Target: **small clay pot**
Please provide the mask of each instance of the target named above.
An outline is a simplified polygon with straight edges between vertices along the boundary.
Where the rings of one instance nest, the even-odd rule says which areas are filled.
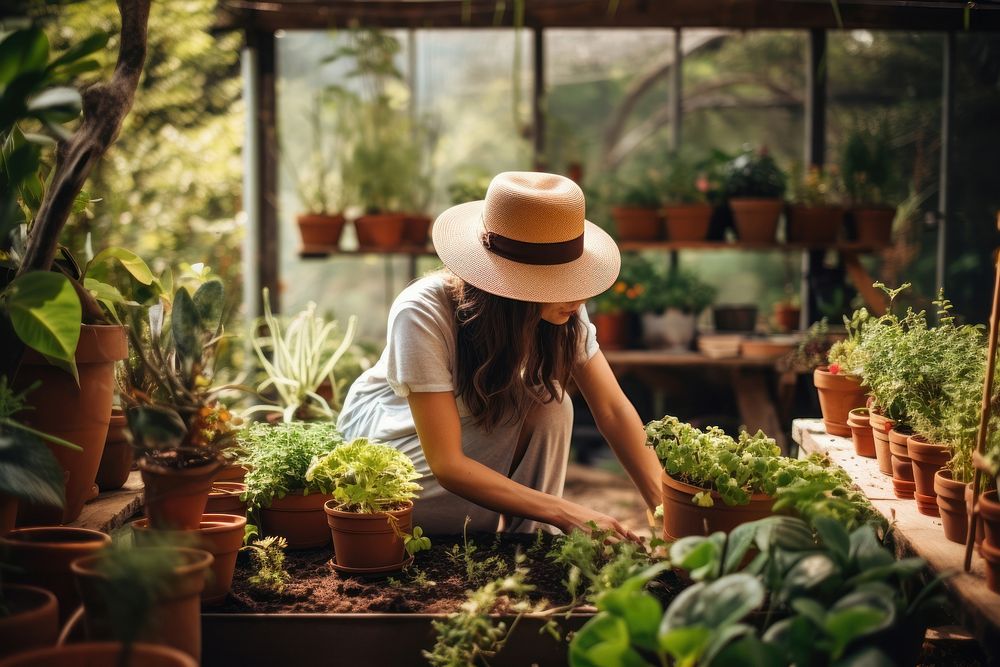
[[[732,198],[729,202],[737,235],[741,242],[770,244],[775,242],[778,223],[783,206],[781,198]]]
[[[893,223],[896,213],[895,208],[881,207],[866,207],[853,209],[852,213],[854,218],[857,241],[863,244],[879,247],[890,245],[891,241]]]
[[[222,465],[221,460],[202,465],[183,469],[162,466],[148,459],[139,460],[139,467],[144,485],[144,509],[154,528],[160,530],[193,530],[198,527],[214,479]]]
[[[206,504],[206,514],[228,514],[242,516],[246,516],[247,507],[245,501],[241,500],[241,495],[246,492],[247,484],[232,482],[213,482]]]
[[[627,206],[617,206],[612,208],[611,213],[615,223],[618,241],[653,241],[661,239],[663,230],[657,209]]]
[[[114,408],[110,419],[108,433],[105,441],[105,445],[96,478],[96,483],[102,492],[120,489],[126,482],[135,460],[126,418],[120,408]]]
[[[913,495],[919,512],[927,516],[935,517],[939,517],[940,513],[937,504],[936,495],[924,495],[915,491]]]
[[[945,537],[949,540],[961,544],[965,544],[967,533],[967,513],[965,497],[966,483],[953,480],[951,470],[942,469],[935,472],[934,489],[937,496],[936,500],[939,509]]]
[[[665,206],[662,210],[665,221],[668,241],[693,242],[703,241],[707,238],[714,208],[709,204],[678,204]]]
[[[789,332],[797,330],[799,326],[801,311],[802,308],[785,303],[775,303],[773,307],[773,311],[775,323],[778,329],[784,332]]]
[[[819,400],[825,428],[828,434],[844,437],[851,437],[851,430],[847,423],[848,414],[852,409],[865,406],[865,391],[862,387],[859,379],[853,376],[831,373],[825,365],[815,369],[813,379],[819,396]]]
[[[24,651],[55,645],[59,632],[58,604],[56,598],[50,591],[32,586],[8,584],[2,587],[3,598],[7,609],[7,614],[0,617],[0,658]]]
[[[975,535],[975,544],[980,545],[984,538],[984,528],[981,511],[977,517]],[[973,499],[972,482],[966,485],[965,494],[965,500],[967,511],[971,511],[973,504]]]
[[[16,522],[19,501],[17,497],[9,494],[0,493],[0,537],[2,537],[14,529]]]
[[[704,535],[719,531],[728,532],[741,524],[771,516],[774,499],[766,494],[754,494],[747,505],[728,506],[715,491],[710,492],[714,503],[712,507],[702,507],[694,503],[693,496],[704,490],[674,479],[664,472],[661,475],[661,497],[663,504],[663,523],[664,539],[673,540],[692,535]]]
[[[990,591],[1000,594],[1000,548],[996,547],[988,541],[985,541],[979,545],[980,555],[984,558],[985,564],[987,586]]]
[[[875,447],[869,417],[869,408],[853,408],[849,413],[847,422],[851,431],[851,435],[856,454],[863,457],[870,458],[876,458]]]
[[[916,493],[932,499],[936,496],[934,489],[934,476],[936,472],[944,467],[950,459],[950,451],[946,446],[929,442],[923,437],[919,435],[912,435],[909,439],[907,444],[908,454],[911,460],[914,480],[916,484]],[[932,516],[940,516],[934,501],[932,513],[929,505],[922,509],[918,507],[922,513]]]
[[[179,552],[182,561],[173,571],[169,587],[165,585],[163,596],[153,602],[145,627],[138,640],[170,646],[199,660],[201,648],[201,626],[200,599],[213,558],[211,554],[203,550],[178,547],[154,547],[158,549],[170,549]],[[106,640],[112,637],[112,624],[102,590],[103,575],[100,569],[101,554],[77,559],[71,566],[85,607],[84,626],[88,640]]]
[[[616,350],[629,348],[629,313],[620,312],[618,313],[601,313],[591,316],[591,321],[596,329],[597,340],[600,347],[607,350]]]
[[[197,530],[193,531],[157,531],[149,529],[149,520],[145,518],[133,521],[131,525],[134,533],[137,546],[156,546],[154,535],[158,533],[172,535],[177,539],[182,539],[186,536],[195,536],[195,546],[212,554],[211,573],[201,594],[202,604],[208,606],[222,604],[230,591],[238,553],[242,545],[246,523],[246,517],[227,514],[204,514]]]
[[[197,662],[188,655],[166,646],[140,643],[133,643],[128,649],[128,660],[124,660],[125,645],[118,642],[87,642],[33,650],[15,655],[0,663],[1,667],[197,667]]]
[[[11,569],[3,573],[6,581],[40,587],[52,592],[59,601],[60,622],[64,622],[79,606],[80,600],[71,569],[72,562],[79,558],[95,554],[111,544],[111,537],[105,533],[89,529],[70,527],[34,527],[16,529],[0,540],[0,553],[6,553],[5,561]]]
[[[400,533],[410,533],[412,529],[412,502],[402,509],[386,513],[364,514],[347,512],[336,509],[338,501],[330,500],[323,505],[331,535],[337,565],[349,568],[370,569],[401,565],[405,559],[404,541]],[[391,520],[396,520],[396,529],[391,524]]]
[[[401,213],[383,213],[381,214],[370,214],[361,216],[354,221],[355,228],[357,233],[358,244],[361,249],[382,251],[396,249],[402,245],[406,216]]]
[[[787,238],[789,242],[802,243],[812,245],[831,245],[837,243],[843,221],[844,213],[843,208],[836,206],[820,206],[788,205],[787,210]]]
[[[418,248],[424,248],[427,246],[432,220],[430,217],[422,214],[409,214],[405,217],[403,237],[403,244]]]
[[[893,476],[895,480],[910,482],[914,482],[914,476],[912,464],[908,452],[907,443],[911,433],[904,431],[900,431],[893,428],[888,434],[890,445],[891,463],[893,471]]]
[[[324,505],[330,496],[319,493],[304,495],[299,491],[293,491],[283,498],[274,498],[268,508],[261,508],[260,513],[261,528],[264,535],[279,535],[286,538],[289,549],[305,549],[325,546],[330,543],[331,535],[324,511]]]
[[[338,247],[341,235],[345,224],[345,220],[343,214],[301,214],[296,217],[300,232],[303,246],[317,246]]]
[[[870,408],[869,416],[875,448],[876,457],[879,470],[882,474],[889,475],[893,474],[888,434],[891,429],[895,425],[894,421],[885,417],[876,410]]]
[[[978,501],[978,507],[984,530],[984,539],[994,547],[1000,548],[1000,501],[998,501],[998,491],[994,489],[980,495]]]

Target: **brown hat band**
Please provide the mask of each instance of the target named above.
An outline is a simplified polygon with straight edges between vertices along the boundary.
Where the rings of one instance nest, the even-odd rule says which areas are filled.
[[[501,257],[521,263],[533,265],[553,265],[571,262],[581,257],[584,250],[584,235],[562,242],[538,243],[520,241],[489,231],[485,231],[481,233],[481,244],[489,251]]]

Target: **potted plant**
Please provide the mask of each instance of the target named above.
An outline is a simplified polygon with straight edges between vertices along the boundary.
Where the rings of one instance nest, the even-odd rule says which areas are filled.
[[[666,348],[673,351],[683,352],[690,349],[696,330],[696,320],[699,314],[713,302],[717,289],[699,279],[693,272],[673,269],[663,272],[650,267],[638,280],[637,284],[643,286],[636,298],[636,307],[642,311],[642,341],[648,348]]]
[[[248,512],[265,536],[280,535],[287,539],[289,548],[298,549],[319,547],[329,543],[330,535],[323,508],[326,501],[330,499],[333,489],[323,478],[308,481],[306,474],[314,458],[326,454],[343,444],[343,440],[333,424],[328,422],[290,422],[271,425],[260,423],[252,424],[239,432],[238,440],[245,452],[242,461],[250,468],[245,480],[247,488],[243,498],[247,502]]]
[[[339,389],[335,372],[341,359],[353,343],[357,318],[352,316],[341,339],[336,341],[338,325],[336,321],[327,321],[317,313],[317,305],[312,301],[285,325],[270,310],[268,289],[263,288],[264,316],[252,325],[252,332],[264,331],[264,335],[253,335],[251,340],[258,359],[267,377],[257,388],[257,393],[263,397],[269,390],[275,397],[275,403],[253,405],[244,412],[245,416],[261,413],[279,416],[285,421],[335,420],[340,406]],[[330,401],[319,393],[323,384],[330,386]]]
[[[633,346],[636,330],[636,316],[638,309],[638,300],[645,290],[645,286],[640,282],[642,273],[645,269],[645,262],[633,255],[625,255],[622,259],[622,267],[617,281],[608,290],[591,300],[590,318],[596,329],[597,340],[601,347],[608,350],[624,349]]]
[[[216,363],[223,340],[223,316],[224,288],[220,281],[212,279],[203,282],[193,291],[182,284],[169,299],[163,294],[156,305],[131,317],[129,330],[134,356],[124,376],[122,399],[127,406],[127,417],[144,486],[144,506],[153,527],[159,529],[193,530],[198,527],[214,477],[223,465],[223,453],[234,445],[233,416],[217,397],[224,387],[215,386]]]
[[[773,308],[773,312],[775,324],[778,331],[785,333],[792,332],[798,330],[801,312],[801,305],[798,297],[787,290],[785,297],[774,303]]]
[[[867,310],[862,308],[854,313],[850,319],[844,318],[845,326],[847,330],[847,338],[833,343],[827,355],[828,365],[815,368],[813,375],[814,386],[817,390],[825,428],[829,434],[844,437],[852,435],[847,419],[851,410],[865,406],[866,394],[861,382],[864,360],[861,344],[862,334],[870,319]]]
[[[330,123],[324,123],[324,112],[331,103],[326,99],[325,91],[320,90],[316,94],[304,124],[310,129],[310,137],[306,141],[308,156],[304,161],[293,160],[287,148],[292,142],[284,142],[285,146],[283,163],[289,171],[295,184],[298,201],[303,210],[296,218],[304,248],[320,246],[337,248],[345,222],[341,209],[342,180],[338,167],[341,157],[329,143],[344,129]]]
[[[125,484],[131,471],[134,461],[133,447],[129,436],[127,420],[123,411],[120,406],[114,406],[112,410],[107,435],[95,481],[100,491],[105,492],[119,489]]]
[[[710,159],[696,163],[677,154],[671,161],[666,175],[663,180],[663,189],[662,196],[665,202],[662,209],[668,241],[689,242],[704,241],[708,235],[715,204],[719,194],[720,186],[716,172],[718,166]]]
[[[889,202],[894,183],[893,163],[889,135],[883,123],[873,128],[857,125],[850,133],[842,151],[840,167],[851,215],[854,223],[856,240],[861,243],[878,247],[890,245],[893,225],[897,207]]]
[[[724,191],[733,215],[737,236],[741,241],[755,243],[774,243],[786,185],[786,177],[765,149],[757,151],[748,148],[726,165],[724,172]]]
[[[612,199],[616,202],[610,211],[615,224],[618,240],[623,242],[636,241],[654,241],[662,238],[663,232],[658,211],[661,202],[660,195],[651,178],[646,177],[627,185],[623,184],[619,186],[620,194]]]
[[[840,202],[840,188],[836,167],[829,167],[825,170],[817,165],[810,165],[805,171],[797,170],[796,175],[791,184],[791,200],[787,208],[787,238],[789,242],[821,246],[832,245],[837,242],[842,225],[844,212]]]
[[[357,438],[313,460],[306,474],[307,481],[333,489],[333,499],[327,501],[324,507],[334,546],[335,567],[351,572],[391,571],[403,567],[406,554],[430,546],[428,538],[420,538],[419,528],[412,528],[413,499],[421,488],[415,481],[419,476],[408,456],[388,445],[364,438]]]
[[[8,656],[33,649],[54,646],[57,640],[59,632],[58,603],[54,595],[49,591],[39,587],[9,584],[0,581],[0,661]],[[3,564],[0,560],[0,571]]]

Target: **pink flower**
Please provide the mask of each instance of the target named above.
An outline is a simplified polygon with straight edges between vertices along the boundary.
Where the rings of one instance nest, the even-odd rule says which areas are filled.
[[[695,183],[696,188],[699,192],[703,193],[707,193],[710,188],[710,183],[708,178],[703,175],[698,177]]]
[[[841,368],[839,364],[833,363],[829,365],[829,372],[833,374],[840,374]]]

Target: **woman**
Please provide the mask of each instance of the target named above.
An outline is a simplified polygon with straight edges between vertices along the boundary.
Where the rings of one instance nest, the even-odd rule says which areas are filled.
[[[575,380],[597,423],[650,509],[659,503],[659,465],[654,453],[646,447],[643,425],[600,352],[584,306],[586,300],[608,289],[617,278],[621,260],[616,244],[604,231],[584,219],[584,195],[573,181],[553,174],[508,171],[492,179],[485,200],[453,206],[436,220],[433,231],[434,245],[447,270],[417,280],[398,296],[389,313],[387,345],[378,363],[355,382],[346,398],[339,425],[346,437],[368,436],[390,443],[413,459],[424,487],[414,507],[414,522],[431,533],[456,533],[469,515],[472,530],[496,531],[502,514],[504,531],[532,532],[541,525],[562,530],[587,529],[591,522],[626,539],[637,539],[614,518],[561,498],[568,460],[573,409],[563,387]]]

